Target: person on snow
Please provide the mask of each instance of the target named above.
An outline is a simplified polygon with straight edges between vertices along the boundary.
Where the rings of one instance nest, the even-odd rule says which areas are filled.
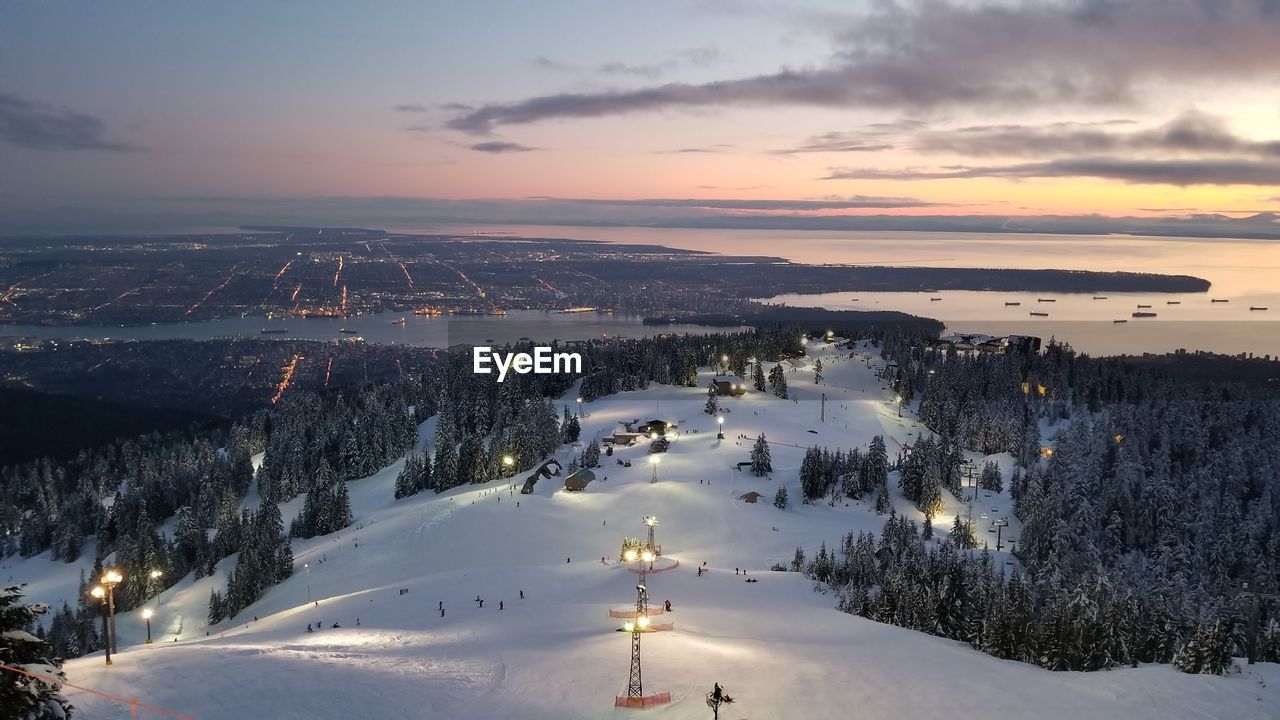
[[[312,633],[314,632],[313,628],[311,624],[307,624],[306,631],[308,633]]]

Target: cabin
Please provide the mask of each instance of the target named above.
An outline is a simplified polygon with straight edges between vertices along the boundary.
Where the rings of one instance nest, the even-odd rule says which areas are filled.
[[[668,432],[677,429],[677,423],[663,419],[652,419],[637,426],[628,425],[626,429],[630,432],[637,432],[646,436],[653,434],[660,436],[664,436]]]
[[[736,376],[715,376],[711,381],[710,387],[712,388],[717,396],[729,396],[734,397],[744,395],[747,391],[747,386],[745,382]]]
[[[595,474],[589,469],[583,468],[578,470],[566,477],[564,486],[566,491],[581,491],[585,489],[589,483],[595,480]]]
[[[542,478],[549,478],[561,473],[561,466],[556,460],[552,459],[545,463],[527,477],[521,489],[521,494],[531,494],[538,480]]]
[[[616,431],[610,436],[603,437],[603,442],[610,445],[621,446],[625,447],[633,445],[642,438],[646,437],[646,433],[630,431]]]
[[[756,491],[750,491],[738,497],[741,500],[748,503],[755,504],[763,497],[762,494]]]

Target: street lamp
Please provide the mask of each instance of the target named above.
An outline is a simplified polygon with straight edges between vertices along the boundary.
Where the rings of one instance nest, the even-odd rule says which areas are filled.
[[[309,574],[309,561],[304,564],[304,570],[306,571],[307,585],[307,603],[309,604],[312,602],[311,597],[310,572]]]
[[[716,419],[719,427],[718,438],[719,439],[723,440],[725,436],[723,427],[725,420],[724,416],[720,416]]]
[[[897,415],[900,419],[902,416],[902,411],[903,399],[902,395],[898,395],[894,398],[897,405]]]
[[[657,483],[657,473],[660,460],[660,455],[654,454],[649,456],[649,460],[652,470],[651,484]]]
[[[576,397],[576,401],[578,408],[578,413],[579,417],[583,417],[582,408],[583,398],[580,396]]]
[[[114,589],[123,579],[122,573],[114,569],[107,569],[102,579],[102,584],[106,587],[106,591],[108,606],[108,614],[110,625],[110,641],[111,647],[114,652],[118,652],[116,632],[116,627],[114,615]]]
[[[151,618],[153,614],[153,610],[150,608],[145,608],[142,612],[142,616],[146,622],[147,636],[146,644],[152,644],[151,627]]]
[[[102,619],[105,655],[105,665],[112,665],[111,652],[111,635],[108,623],[106,609],[106,603],[107,591],[101,586],[96,586],[91,589],[90,594],[96,599],[103,602]]]

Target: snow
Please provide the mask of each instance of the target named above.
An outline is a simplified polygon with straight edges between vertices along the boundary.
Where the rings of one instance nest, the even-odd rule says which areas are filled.
[[[810,343],[809,351],[823,358],[825,385],[814,385],[807,363],[785,374],[796,402],[755,392],[723,399],[726,440],[717,441],[715,419],[702,413],[709,373],[698,388],[653,387],[584,404],[583,438],[602,437],[623,421],[652,416],[680,418],[680,427],[652,482],[646,442],[602,457],[596,480],[582,493],[565,493],[562,477],[540,481],[531,496],[517,491],[528,468],[512,479],[393,501],[393,483],[402,461],[349,485],[356,523],[337,534],[295,542],[295,573],[229,622],[204,627],[209,590],[222,586],[236,558],[222,560],[214,577],[184,579],[156,599],[152,646],[138,612],[118,616],[120,652],[107,669],[100,653],[66,663],[69,681],[198,718],[624,718],[639,713],[669,719],[709,717],[702,695],[719,680],[736,699],[725,718],[1122,718],[1128,719],[1271,718],[1280,702],[1280,666],[1260,664],[1226,677],[1188,676],[1163,665],[1092,673],[1057,673],[984,655],[964,645],[841,613],[800,574],[768,571],[773,562],[788,562],[797,546],[835,545],[847,531],[878,531],[883,523],[865,502],[802,505],[797,471],[806,446],[865,447],[874,435],[884,433],[891,455],[922,432],[909,407],[900,419],[891,393],[861,359],[848,359],[831,345]],[[652,603],[672,600],[674,630],[642,637],[645,692],[671,691],[673,705],[644,711],[613,708],[613,697],[626,691],[630,643],[607,611],[634,603],[636,576],[614,563],[623,537],[643,535],[642,516],[658,516],[657,540],[680,568],[648,577]],[[54,566],[74,582],[83,560],[73,565],[30,559],[11,564],[17,579],[34,579],[30,599],[56,601],[67,581],[54,579]],[[761,431],[770,441],[774,466],[771,479],[734,470]],[[130,708],[68,688],[82,718],[126,718]],[[981,492],[973,513],[1010,515],[1008,494]],[[793,506],[780,511],[769,502],[778,484],[786,484]],[[897,512],[924,519],[894,488]],[[964,504],[948,496],[945,518],[964,513]],[[766,495],[756,506],[736,499],[751,489]],[[734,569],[744,568],[759,582],[746,584]],[[286,524],[301,501],[282,506]],[[938,520],[935,534],[943,539],[951,523]],[[698,578],[695,568],[706,560],[712,572]],[[1008,476],[1011,458],[994,457]],[[308,622],[325,628],[309,635]],[[567,465],[570,447],[557,456]]]

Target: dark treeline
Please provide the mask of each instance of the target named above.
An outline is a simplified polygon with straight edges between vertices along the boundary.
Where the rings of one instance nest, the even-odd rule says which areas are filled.
[[[1028,575],[993,581],[989,563],[931,547],[902,521],[891,522],[867,566],[867,538],[847,538],[839,554],[826,554],[831,566],[808,567],[812,574],[840,595],[843,609],[967,642],[994,654],[1058,669],[1099,669],[1123,663],[1172,661],[1189,672],[1222,672],[1232,654],[1260,656],[1280,660],[1277,608],[1246,593],[1280,587],[1280,463],[1272,452],[1280,440],[1280,395],[1257,385],[1174,375],[1159,363],[1130,358],[1089,358],[1053,342],[1042,355],[966,355],[937,350],[904,340],[888,339],[882,352],[897,367],[892,385],[905,398],[920,397],[920,416],[939,437],[919,442],[899,465],[902,490],[927,513],[935,498],[934,485],[955,490],[956,448],[1012,453],[1018,462],[1009,487],[1022,528],[1017,555]],[[994,633],[947,621],[899,614],[903,596],[924,604],[955,593],[971,606],[963,615]],[[1052,448],[1041,448],[1040,423],[1060,425]],[[992,490],[1001,480],[992,468],[983,468],[981,483]],[[851,573],[831,569],[847,563],[860,570]]]

